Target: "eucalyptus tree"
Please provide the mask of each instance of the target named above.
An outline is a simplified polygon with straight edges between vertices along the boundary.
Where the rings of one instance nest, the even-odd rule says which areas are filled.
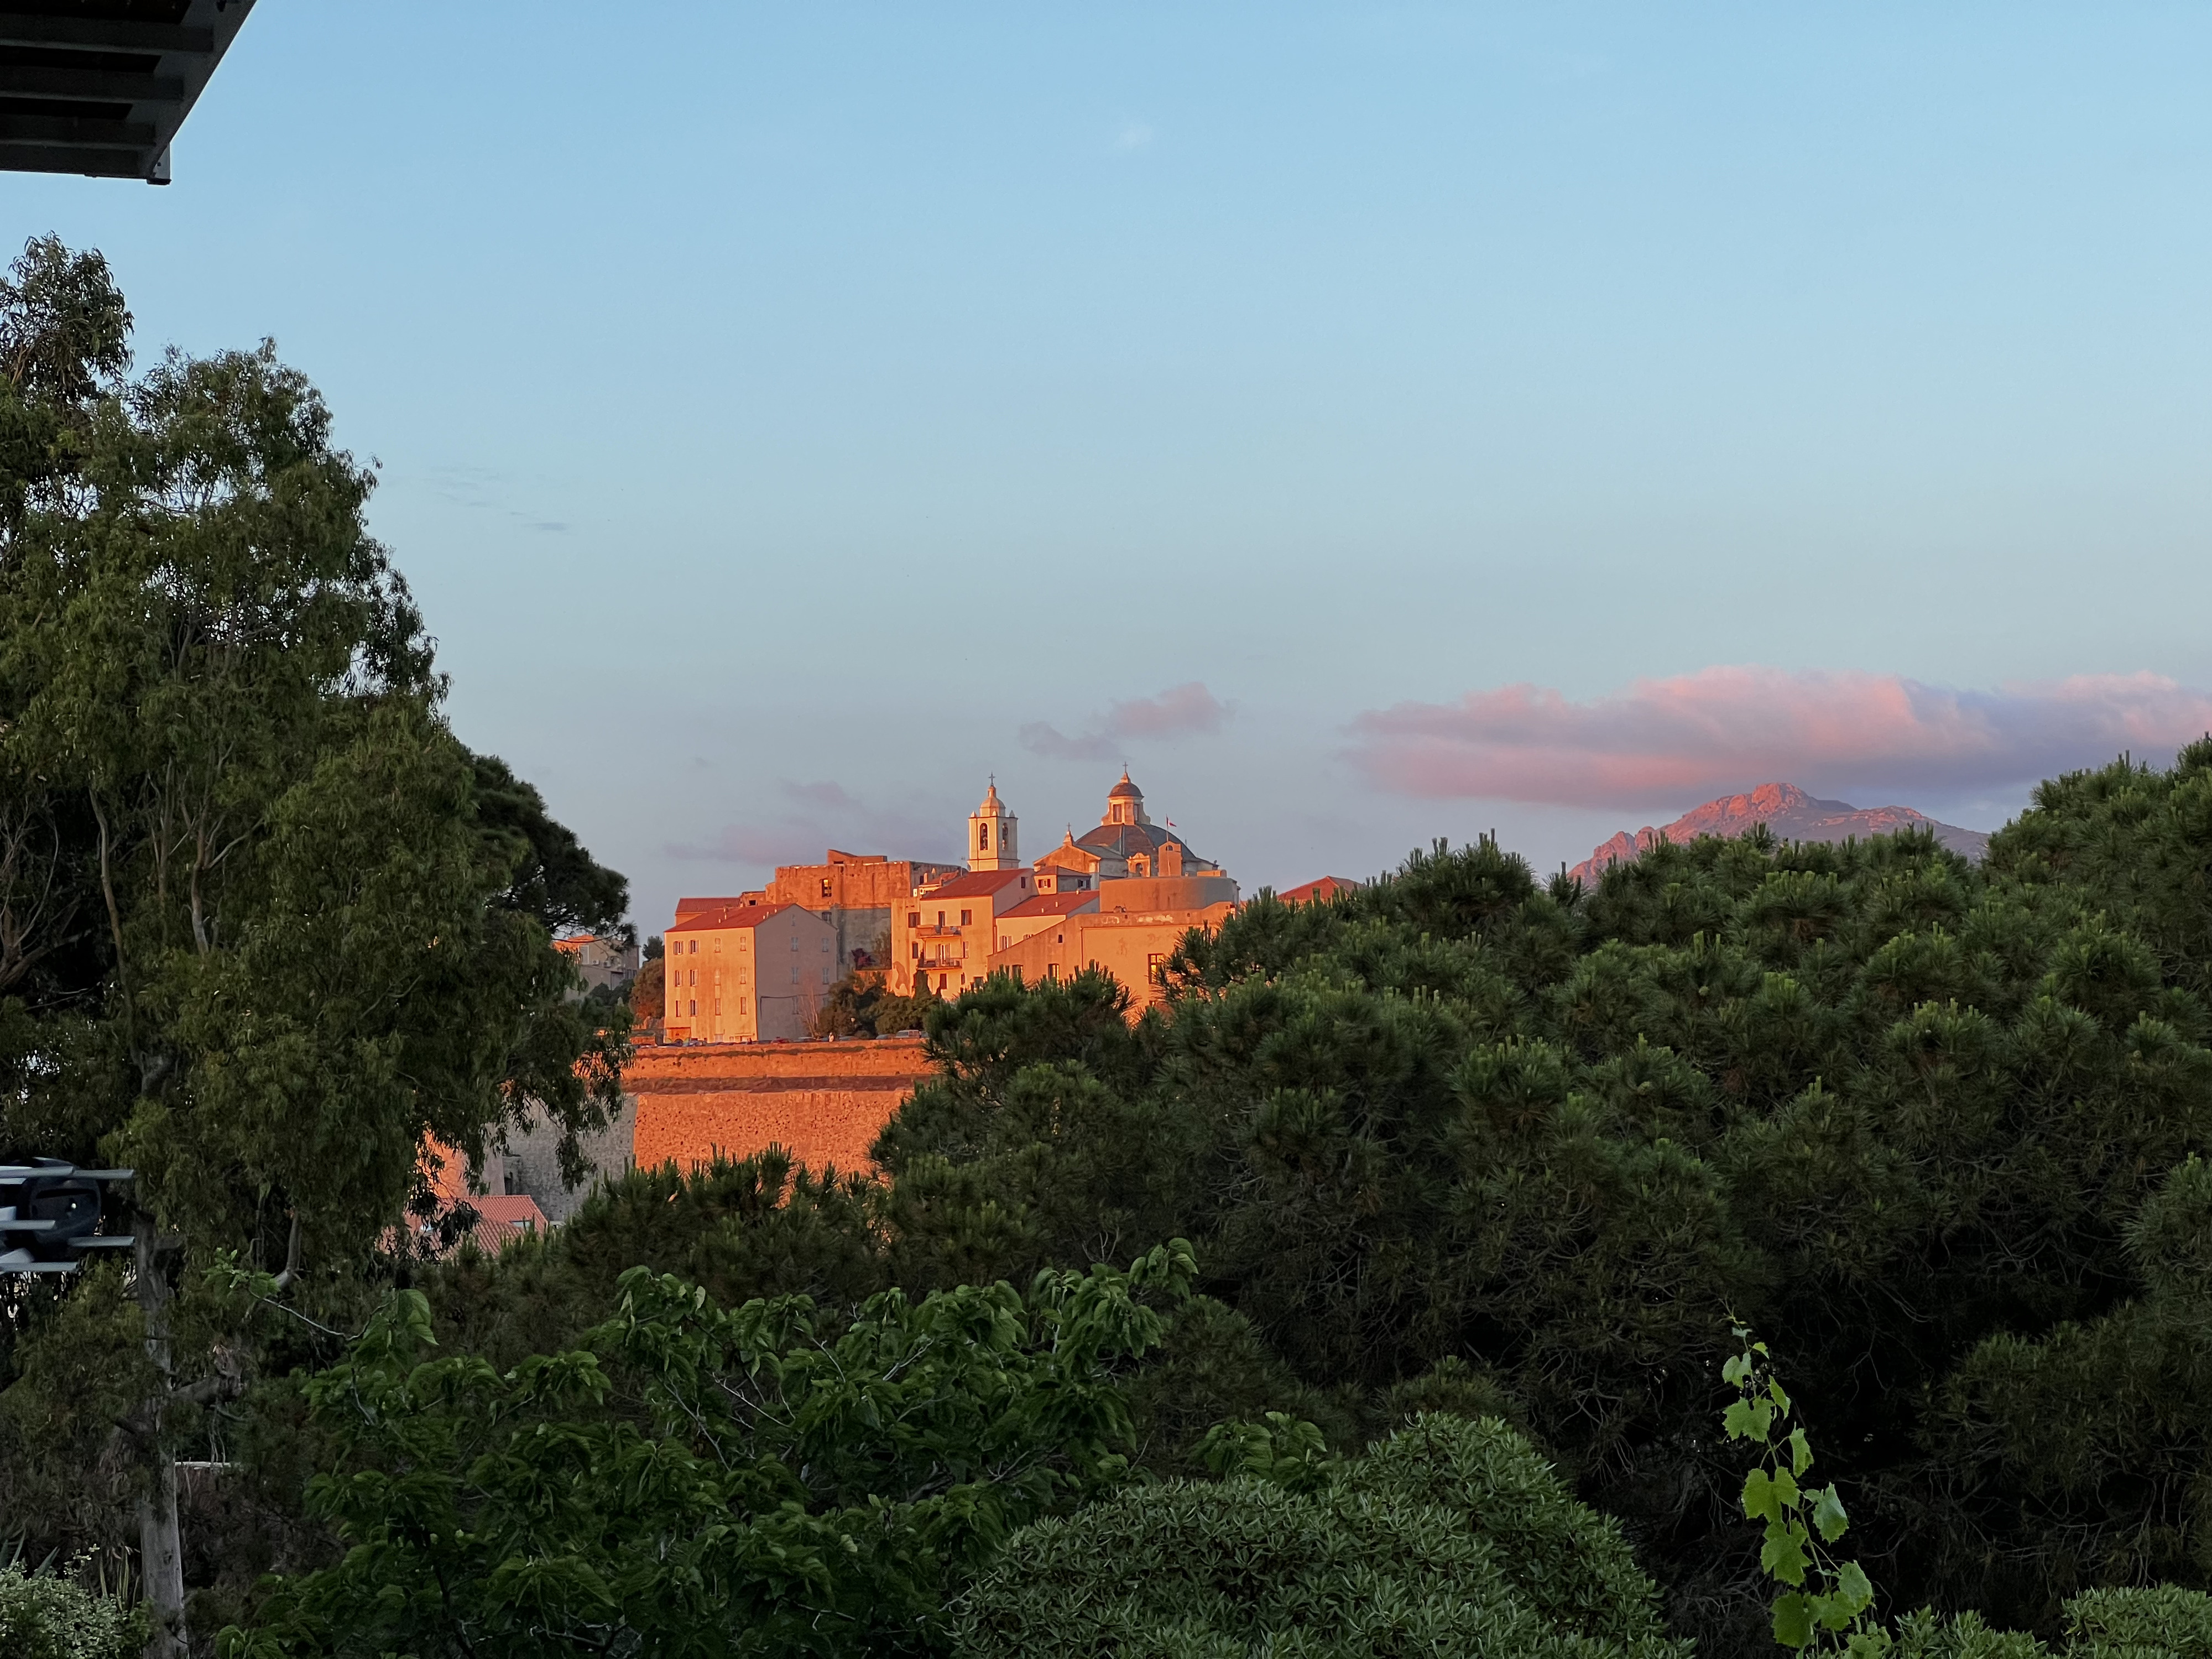
[[[137,1168],[135,1271],[87,1279],[67,1316],[16,1322],[6,1417],[19,1482],[94,1455],[125,1467],[162,1650],[181,1642],[184,1590],[173,1454],[202,1411],[244,1389],[249,1347],[201,1272],[222,1251],[269,1268],[287,1297],[368,1254],[422,1194],[426,1136],[475,1161],[536,1101],[567,1131],[568,1159],[616,1102],[626,1024],[588,1020],[551,931],[619,925],[627,894],[501,762],[471,754],[447,727],[431,643],[406,585],[364,523],[374,474],[332,443],[330,411],[270,345],[130,369],[130,314],[103,259],[33,240],[0,288],[0,1140],[12,1152],[95,1155]],[[40,1346],[75,1342],[114,1358],[82,1400],[52,1382],[77,1373]],[[97,1394],[128,1402],[104,1421]]]

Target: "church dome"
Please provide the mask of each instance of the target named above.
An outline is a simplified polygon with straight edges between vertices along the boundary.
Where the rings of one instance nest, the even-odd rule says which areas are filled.
[[[988,786],[986,795],[973,817],[994,816],[1004,811],[1003,804],[996,794],[994,778]]]
[[[1132,782],[1126,768],[1119,781],[1109,791],[1109,799],[1143,799],[1141,791]]]

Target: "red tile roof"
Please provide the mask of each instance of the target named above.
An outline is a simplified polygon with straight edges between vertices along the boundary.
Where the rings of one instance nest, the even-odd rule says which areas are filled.
[[[1096,908],[1100,896],[1097,892],[1086,890],[1036,895],[1000,915],[1002,920],[1039,916],[1066,915]]]
[[[679,919],[707,910],[737,907],[752,901],[745,895],[678,897],[676,908],[676,916]]]
[[[800,908],[788,903],[756,903],[682,915],[666,932],[672,933],[751,928],[785,911]]]
[[[1341,894],[1364,886],[1364,883],[1341,878],[1324,877],[1277,894],[1277,898],[1286,903],[1324,902]]]
[[[507,1244],[526,1233],[544,1233],[549,1224],[534,1199],[526,1194],[473,1197],[467,1201],[480,1217],[471,1235],[480,1249],[495,1256]]]
[[[1018,881],[1026,885],[1032,878],[1031,871],[1016,870],[968,872],[928,890],[927,896],[932,899],[988,895]]]

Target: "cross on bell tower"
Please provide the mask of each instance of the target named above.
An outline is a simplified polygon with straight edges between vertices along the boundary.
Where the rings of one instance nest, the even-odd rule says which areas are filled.
[[[1018,821],[998,796],[994,775],[985,799],[970,817],[968,848],[969,870],[976,872],[1010,870],[1020,867],[1018,843]]]

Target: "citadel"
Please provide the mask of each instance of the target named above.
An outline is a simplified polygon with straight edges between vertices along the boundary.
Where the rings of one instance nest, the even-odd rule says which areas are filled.
[[[1103,968],[1130,991],[1133,1014],[1160,999],[1162,968],[1188,929],[1214,930],[1240,902],[1238,885],[1218,864],[1196,853],[1170,823],[1155,822],[1126,769],[1109,791],[1101,821],[1029,862],[1023,858],[1018,820],[992,783],[968,820],[964,866],[829,849],[823,863],[779,866],[768,887],[729,896],[683,897],[665,936],[664,1041],[683,1044],[803,1039],[830,988],[847,970],[880,973],[891,992],[955,996],[995,972],[1032,983]]]

